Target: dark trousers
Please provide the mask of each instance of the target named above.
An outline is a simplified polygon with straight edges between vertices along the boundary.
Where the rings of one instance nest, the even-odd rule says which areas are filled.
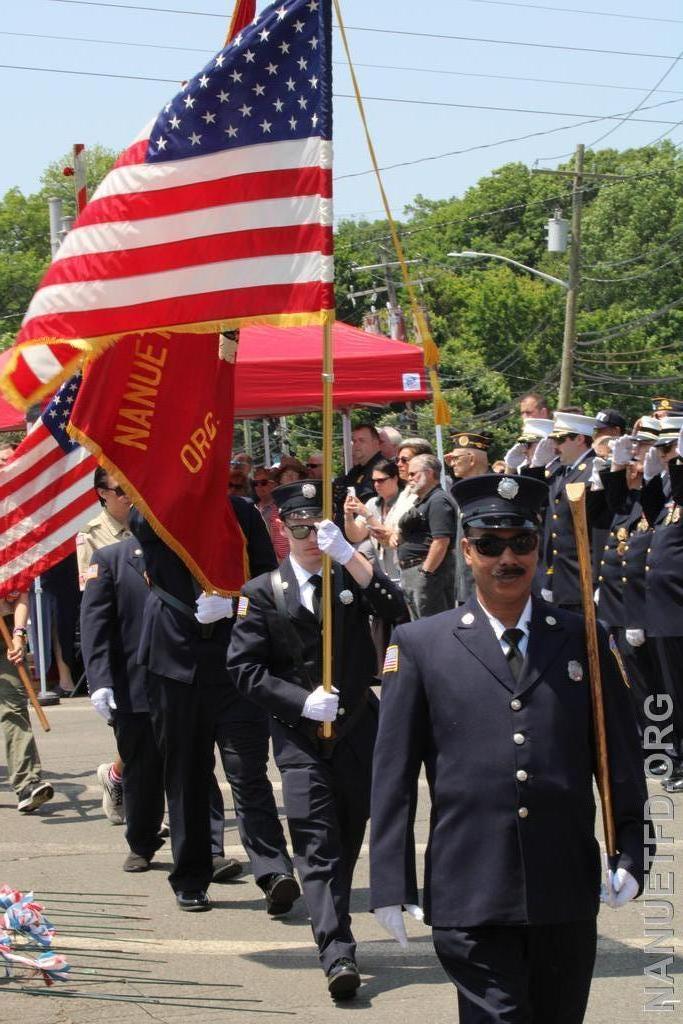
[[[145,713],[122,713],[117,711],[114,716],[114,729],[118,752],[124,764],[122,782],[126,824],[126,840],[132,852],[149,860],[162,844],[159,834],[163,819],[164,804],[163,761],[155,740],[150,715]]]
[[[401,569],[400,582],[404,597],[409,608],[410,616],[413,620],[431,616],[453,608],[455,603],[455,563],[452,551],[448,551],[441,563],[433,574],[425,575],[420,572],[420,566],[415,566],[405,569]]]
[[[596,952],[596,924],[595,919],[555,925],[491,925],[468,928],[433,928],[433,939],[436,952],[444,969],[457,988],[460,1024],[581,1024],[586,1010]]]
[[[174,867],[168,881],[176,892],[206,890],[212,878],[210,819],[210,794],[213,769],[213,732],[216,714],[216,688],[185,683],[148,673],[147,688],[155,737],[162,756],[164,780],[168,809]]]
[[[216,722],[214,736],[231,790],[240,838],[251,865],[255,880],[259,882],[270,874],[293,874],[293,866],[287,851],[285,836],[279,818],[271,784],[267,775],[270,731],[268,714],[235,691],[223,695]],[[223,838],[224,821],[222,796],[214,778],[214,790],[211,801],[212,855],[224,855]]]
[[[295,865],[301,881],[321,964],[325,972],[341,957],[355,958],[356,944],[351,930],[350,899],[353,874],[360,851],[369,814],[372,751],[376,732],[376,712],[369,707],[354,729],[352,738],[339,740],[330,758],[298,749],[296,762],[291,752],[285,751],[285,757],[275,756],[282,775],[284,805],[292,839]]]
[[[251,712],[251,705],[228,686],[208,686],[195,682],[190,685],[148,673],[147,684],[155,735],[162,754],[174,867],[168,879],[174,891],[206,890],[212,878],[212,857],[223,851],[223,822],[218,823],[216,807],[223,804],[214,777],[214,743],[218,743],[228,779],[233,791],[240,835],[257,879],[270,872],[288,873],[292,870],[271,787],[267,777],[267,734],[260,711]]]
[[[672,710],[670,721],[673,726],[673,738],[671,742],[674,748],[672,759],[679,762],[683,761],[683,636],[679,637],[649,637],[647,643],[651,645],[655,664],[658,671],[656,687],[657,693],[666,695],[671,698]],[[656,702],[652,705],[658,715],[662,713],[661,705]],[[657,720],[656,724],[661,728],[667,725],[669,720]]]

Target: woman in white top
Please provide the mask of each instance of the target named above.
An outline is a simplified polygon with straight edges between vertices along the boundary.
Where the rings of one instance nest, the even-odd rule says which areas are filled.
[[[377,496],[369,499],[365,505],[354,495],[348,494],[344,506],[344,529],[347,537],[351,543],[358,544],[370,537],[377,560],[386,575],[391,579],[397,581],[400,575],[396,549],[391,542],[396,529],[397,521],[395,511],[403,486],[397,466],[394,462],[382,460],[372,470],[372,482]]]

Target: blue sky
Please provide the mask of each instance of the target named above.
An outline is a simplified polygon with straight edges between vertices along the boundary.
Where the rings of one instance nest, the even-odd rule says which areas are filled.
[[[627,112],[641,102],[683,48],[683,10],[678,0],[538,0],[498,3],[488,0],[343,0],[342,8],[363,93],[367,96],[538,110],[546,113],[482,110],[367,100],[367,113],[381,164],[395,164],[473,147],[473,151],[385,171],[385,184],[396,215],[418,192],[433,199],[459,195],[494,168],[511,161],[555,163],[554,157],[570,152],[578,142],[591,143],[619,121],[604,121],[536,138],[498,145],[500,140],[573,124],[588,117]],[[0,29],[0,63],[169,79],[168,83],[2,69],[4,158],[0,166],[0,195],[14,185],[27,192],[36,188],[42,169],[77,142],[123,148],[176,91],[172,83],[193,75],[222,44],[232,4],[218,0],[125,0],[150,7],[180,8],[189,14],[129,10],[111,0],[108,7],[49,0],[5,1]],[[336,217],[380,217],[380,203],[374,178],[367,173],[369,162],[354,101],[343,97],[352,92],[339,37],[335,31],[335,185]],[[674,142],[683,142],[683,59],[644,105],[667,104],[633,115],[656,123],[625,122],[602,143],[619,148],[647,144],[666,131]],[[657,55],[662,57],[619,55],[446,39],[447,34]],[[360,31],[356,27],[435,33],[439,39]],[[106,41],[102,43],[35,38],[36,34]],[[565,85],[517,80],[521,77],[587,84]],[[570,14],[538,7],[571,8]],[[581,9],[618,15],[581,14]],[[163,47],[119,45],[115,41]]]

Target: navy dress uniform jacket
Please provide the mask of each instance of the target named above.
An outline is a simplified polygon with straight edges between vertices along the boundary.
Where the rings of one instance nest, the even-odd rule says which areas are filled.
[[[276,607],[270,574],[262,575],[246,584],[242,592],[248,602],[237,615],[228,654],[228,665],[238,691],[272,714],[271,732],[276,760],[279,766],[290,760],[297,762],[303,752],[311,752],[314,748],[309,722],[300,717],[308,693],[322,682],[322,659],[321,626],[316,616],[302,605],[296,577],[288,557],[280,567],[289,619],[301,643],[302,658],[310,683],[301,674],[293,657],[287,633]],[[375,681],[377,657],[368,622],[370,612],[391,623],[407,620],[408,612],[399,588],[375,566],[370,586],[362,590],[348,572],[335,564],[332,578],[341,572],[343,591],[337,583],[333,605],[333,684],[340,692],[339,728],[368,697],[368,689]],[[343,592],[352,599],[346,603],[337,596]],[[348,740],[353,743],[354,729],[349,729]]]
[[[501,924],[559,923],[593,918],[598,911],[601,868],[599,847],[595,837],[593,782],[595,753],[583,618],[534,598],[528,650],[522,677],[517,684],[485,614],[474,597],[464,607],[399,627],[394,634],[396,671],[385,672],[373,772],[371,854],[371,899],[373,907],[419,903],[413,831],[418,775],[424,761],[432,802],[424,885],[425,920],[434,926],[446,928]],[[600,644],[617,843],[622,865],[643,885],[643,812],[646,795],[641,752],[630,700],[602,630]]]
[[[94,551],[92,555],[81,606],[81,644],[87,676],[88,689],[91,694],[100,688],[113,688],[117,710],[122,713],[149,713],[145,686],[146,670],[137,663],[138,642],[145,605],[149,591],[144,577],[145,563],[138,541],[133,537]],[[116,610],[116,618],[112,618],[112,609]]]
[[[645,592],[645,561],[649,540],[649,524],[643,509],[640,490],[629,490],[626,478],[626,469],[613,472],[607,470],[600,474],[605,486],[607,505],[614,516],[598,564],[599,614],[601,621],[610,627],[633,628],[643,628]]]
[[[225,656],[234,619],[223,619],[214,624],[210,637],[205,637],[198,622],[165,602],[152,589],[147,598],[138,655],[139,662],[155,675],[186,683],[193,683],[197,674],[203,683],[214,685],[232,685],[226,669]],[[134,511],[131,517],[131,528],[143,548],[149,580],[185,604],[194,614],[196,598],[201,589],[181,559],[155,532],[138,512]],[[230,497],[240,526],[246,540],[251,574],[262,573],[275,568],[276,560],[267,528],[259,512],[251,502],[239,497]]]
[[[605,521],[606,500],[603,491],[591,491],[588,486],[592,470],[592,463],[595,453],[591,448],[577,465],[567,471],[560,465],[546,481],[544,468],[524,469],[524,475],[531,475],[548,483],[550,488],[548,512],[546,522],[546,535],[544,539],[546,576],[543,586],[552,591],[554,605],[581,605],[578,558],[570,506],[566,493],[566,484],[582,482],[586,484],[586,511],[590,530],[609,526],[609,520]]]
[[[674,460],[668,464],[671,489],[671,495],[662,508],[650,537],[650,545],[647,552],[645,568],[646,614],[645,629],[649,637],[683,637],[683,460]],[[657,477],[646,486],[646,490],[654,489],[657,494],[661,488],[661,478]]]

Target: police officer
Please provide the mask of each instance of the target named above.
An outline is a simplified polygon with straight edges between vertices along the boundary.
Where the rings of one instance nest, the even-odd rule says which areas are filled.
[[[145,568],[141,550],[135,538],[130,537],[93,552],[91,562],[85,573],[85,587],[81,608],[81,643],[91,701],[100,715],[113,725],[119,754],[123,762],[123,796],[126,815],[126,839],[130,850],[122,869],[128,872],[146,871],[162,842],[159,836],[164,810],[163,765],[153,734],[145,685],[146,670],[136,662],[140,631],[148,590],[144,576]]]
[[[349,909],[353,871],[360,851],[369,811],[371,761],[376,728],[376,700],[370,689],[377,664],[368,618],[369,612],[393,622],[408,616],[399,589],[349,544],[334,523],[322,520],[322,482],[312,480],[283,485],[273,492],[290,544],[290,553],[277,572],[262,575],[244,586],[227,660],[240,692],[270,712],[274,757],[282,775],[283,799],[299,874],[329,991],[334,1000],[353,997],[360,983]],[[333,676],[335,691],[329,694],[322,688],[322,653],[320,611],[322,551],[333,559]],[[334,722],[334,739],[319,738],[318,722]]]
[[[583,1020],[595,954],[601,871],[593,792],[595,745],[583,618],[530,596],[538,553],[538,531],[548,486],[532,478],[486,476],[463,481],[455,488],[466,534],[462,544],[474,574],[476,593],[464,607],[397,628],[387,653],[373,775],[371,851],[371,901],[380,923],[401,942],[406,940],[401,908],[418,904],[413,832],[420,768],[424,762],[433,802],[425,877],[424,910],[441,964],[458,989],[461,1024],[509,1021],[576,1024]],[[609,899],[615,907],[633,898],[643,885],[643,807],[646,796],[640,746],[627,691],[601,629],[599,637],[618,859],[609,876]]]
[[[202,911],[212,909],[206,890],[213,877],[211,815],[215,743],[218,747],[232,792],[241,841],[250,859],[255,879],[265,894],[267,909],[273,916],[288,912],[299,894],[267,772],[268,746],[268,716],[238,693],[224,662],[233,622],[233,599],[205,594],[182,562],[135,510],[130,522],[143,550],[150,586],[144,613],[138,658],[147,670],[146,682],[155,736],[162,752],[174,866],[169,879],[181,911]],[[229,498],[245,540],[250,566],[255,573],[274,568],[275,559],[265,524],[254,506],[243,498]]]

